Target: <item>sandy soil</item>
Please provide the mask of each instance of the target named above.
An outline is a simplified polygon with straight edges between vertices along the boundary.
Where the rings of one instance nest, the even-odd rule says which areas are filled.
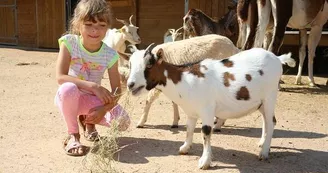
[[[281,172],[285,173],[296,172],[328,172],[328,89],[325,85],[320,88],[311,88],[305,85],[299,86],[293,85],[294,76],[283,76],[284,81],[288,84],[284,85],[285,91],[279,93],[276,114],[278,122],[275,128],[269,162],[258,161],[257,156],[259,149],[256,145],[260,138],[262,120],[258,112],[245,117],[227,122],[221,133],[217,133],[212,136],[213,161],[211,169],[206,171],[198,170],[197,165],[202,152],[202,143],[200,131],[200,122],[198,122],[194,137],[194,144],[189,155],[178,155],[178,148],[182,145],[185,138],[185,126],[186,116],[182,111],[179,129],[171,129],[170,125],[173,119],[171,103],[163,94],[153,105],[146,128],[140,129],[135,128],[140,116],[146,97],[133,98],[134,108],[131,114],[132,122],[131,127],[120,137],[120,145],[128,145],[119,154],[119,158],[115,167],[122,172],[176,172],[181,173],[188,172]],[[62,140],[66,135],[64,121],[52,101],[57,88],[55,80],[55,64],[57,52],[28,51],[24,50],[7,48],[0,48],[0,124],[0,173],[43,172],[89,172],[84,170],[82,162],[85,157],[71,157],[64,154],[62,147]],[[316,77],[315,79],[318,84],[324,85],[327,78]],[[104,131],[104,127],[97,127],[100,132]],[[31,63],[27,65],[16,65],[20,63]],[[82,139],[83,144],[91,146]],[[108,87],[108,82],[104,78],[104,82]]]

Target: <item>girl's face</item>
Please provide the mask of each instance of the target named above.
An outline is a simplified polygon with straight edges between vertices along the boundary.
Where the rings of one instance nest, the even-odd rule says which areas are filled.
[[[97,19],[93,20],[95,21],[90,20],[86,21],[84,21],[80,29],[80,33],[83,39],[83,42],[84,46],[94,46],[98,45],[99,47],[102,43],[102,39],[103,40],[106,34],[108,28],[108,24],[106,22],[102,22]]]

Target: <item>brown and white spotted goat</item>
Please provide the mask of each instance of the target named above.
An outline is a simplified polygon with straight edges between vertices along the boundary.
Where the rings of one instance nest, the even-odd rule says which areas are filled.
[[[162,58],[167,62],[177,65],[192,63],[201,61],[208,57],[215,59],[221,59],[229,57],[241,51],[236,48],[230,40],[226,37],[214,34],[208,34],[210,35],[201,36],[174,42],[172,42],[161,44],[155,47],[154,50],[155,51],[161,48],[165,51]],[[153,102],[158,98],[161,92],[155,88],[148,93],[148,94],[143,113],[137,125],[138,128],[142,128],[148,119],[149,111]],[[172,128],[177,128],[180,117],[179,114],[178,107],[173,101],[173,119]],[[137,55],[138,54],[143,51],[143,54],[145,50],[139,50],[135,49]],[[218,121],[222,125],[225,121]],[[219,130],[221,126],[217,126],[217,130]]]
[[[148,91],[154,88],[161,90],[165,95],[180,106],[188,116],[187,123],[187,137],[185,143],[180,147],[179,154],[187,154],[192,144],[193,135],[197,119],[200,118],[202,122],[203,148],[203,153],[199,161],[198,167],[202,169],[206,169],[210,166],[212,153],[210,142],[211,135],[214,124],[213,119],[216,117],[223,119],[237,118],[258,110],[263,114],[263,125],[262,136],[259,144],[262,148],[258,158],[263,159],[268,158],[274,126],[273,119],[278,90],[278,83],[282,73],[282,67],[281,63],[291,66],[295,66],[295,61],[290,58],[290,54],[277,57],[277,56],[270,52],[260,48],[256,48],[239,53],[226,59],[220,60],[206,59],[194,64],[178,66],[163,61],[162,55],[164,54],[163,49],[159,49],[156,54],[152,54],[152,48],[150,45],[145,51],[134,54],[130,57],[130,75],[127,82],[128,88],[135,97],[144,91]]]

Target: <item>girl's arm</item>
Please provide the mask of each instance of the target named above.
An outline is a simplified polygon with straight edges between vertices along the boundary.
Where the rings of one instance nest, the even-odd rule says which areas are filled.
[[[114,98],[116,101],[117,102],[121,94],[121,89],[120,76],[118,70],[118,60],[112,67],[108,69],[108,73],[110,84],[111,84],[112,94],[112,95],[116,96]]]
[[[91,116],[89,116],[86,121],[88,123],[99,123],[106,113],[106,112],[110,110],[116,105],[121,93],[120,76],[119,77],[118,66],[118,62],[116,62],[112,67],[108,69],[108,74],[111,86],[112,91],[111,93],[112,101],[102,106],[94,108],[90,110],[89,115],[93,115]]]
[[[57,82],[58,84],[62,84],[66,82],[71,82],[77,85],[78,88],[87,90],[88,91],[93,92],[93,89],[98,86],[97,85],[96,83],[82,80],[75,77],[69,76],[68,73],[71,60],[71,56],[69,52],[64,43],[61,43],[59,52],[57,60],[56,69],[56,76]]]

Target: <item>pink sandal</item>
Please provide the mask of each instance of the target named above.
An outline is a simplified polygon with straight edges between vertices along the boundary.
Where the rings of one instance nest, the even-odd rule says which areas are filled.
[[[81,143],[77,141],[71,141],[73,140],[71,136],[73,135],[69,135],[64,141],[63,146],[63,148],[66,154],[70,156],[83,156],[87,154],[88,152],[88,147],[87,147],[83,145],[81,145]],[[75,149],[80,149],[78,148],[82,148],[83,153],[73,153],[72,150]]]

